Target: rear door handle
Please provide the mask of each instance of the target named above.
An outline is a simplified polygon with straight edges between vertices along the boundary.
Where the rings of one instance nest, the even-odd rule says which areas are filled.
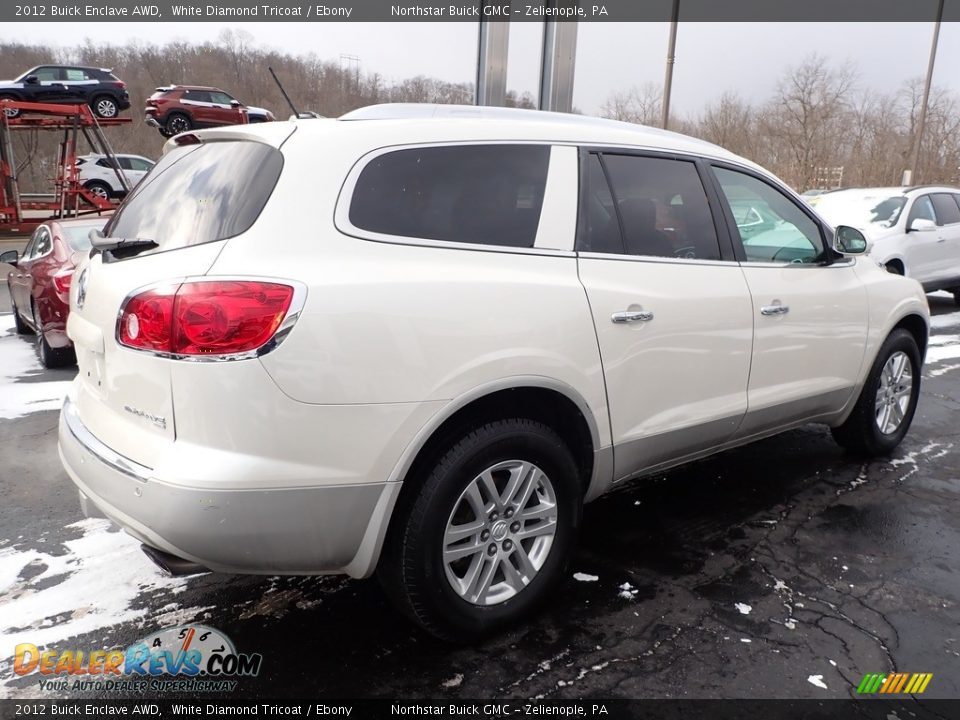
[[[773,304],[775,305],[762,306],[760,311],[762,315],[767,316],[786,315],[789,311],[789,306],[780,304]]]
[[[619,312],[613,313],[611,317],[612,322],[620,324],[624,323],[643,322],[650,322],[655,317],[651,311],[623,311]]]

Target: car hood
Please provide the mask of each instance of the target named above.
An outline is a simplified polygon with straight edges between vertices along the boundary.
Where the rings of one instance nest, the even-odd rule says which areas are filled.
[[[272,115],[267,109],[253,106],[246,106],[247,112],[265,115]]]

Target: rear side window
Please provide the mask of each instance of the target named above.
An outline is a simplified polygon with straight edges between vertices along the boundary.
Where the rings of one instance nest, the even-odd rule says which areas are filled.
[[[223,141],[177,147],[163,156],[149,175],[135,188],[104,230],[106,237],[154,240],[162,251],[229,238],[244,232],[254,223],[268,200],[279,178],[283,163],[282,153],[270,146],[252,141]]]
[[[611,154],[602,154],[602,167],[598,156],[594,155],[589,159],[588,194],[585,211],[588,222],[578,243],[578,250],[598,252],[624,252],[631,255],[676,258],[718,260],[720,252],[716,231],[705,191],[695,164],[689,161],[655,157]]]
[[[358,178],[350,205],[349,220],[355,228],[388,235],[453,242],[515,247],[533,247],[536,238],[546,183],[550,150],[548,146],[524,145],[478,145],[405,149],[380,155],[366,165]]]
[[[937,221],[938,225],[947,225],[956,223],[960,223],[960,210],[950,194],[942,193],[931,194],[932,201],[936,212]]]

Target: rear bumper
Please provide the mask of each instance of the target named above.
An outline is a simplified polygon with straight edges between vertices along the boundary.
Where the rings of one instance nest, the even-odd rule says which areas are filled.
[[[188,487],[155,477],[154,471],[116,453],[88,432],[68,397],[61,414],[59,430],[59,451],[64,467],[79,489],[81,504],[86,515],[107,517],[145,544],[220,572],[267,574],[301,574],[346,573],[357,577],[369,574],[399,488],[400,483],[337,484],[308,487],[220,488],[216,489]]]
[[[157,119],[154,115],[147,114],[144,118],[144,122],[148,125],[155,128],[160,129],[161,125]]]

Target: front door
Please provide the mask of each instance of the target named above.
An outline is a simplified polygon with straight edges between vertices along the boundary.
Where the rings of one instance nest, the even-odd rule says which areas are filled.
[[[615,481],[725,442],[737,428],[746,412],[752,329],[750,296],[740,266],[720,250],[721,245],[697,164],[691,160],[659,156],[609,153],[585,153],[577,247],[580,279],[586,290],[598,338],[607,391],[615,455]]]
[[[713,166],[720,191],[731,207],[748,203],[761,208],[774,219],[770,228],[760,233],[743,233],[736,223],[736,213],[730,212],[732,230],[752,298],[753,349],[748,392],[748,413],[737,435],[742,438],[841,410],[854,392],[864,358],[868,320],[867,291],[858,277],[854,260],[842,259],[825,265],[829,253],[823,226],[798,202],[758,175],[730,167]]]

